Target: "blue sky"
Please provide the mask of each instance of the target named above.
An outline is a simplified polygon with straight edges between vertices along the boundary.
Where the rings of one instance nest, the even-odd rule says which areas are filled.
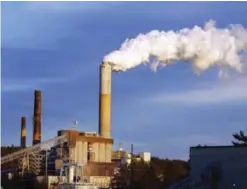
[[[224,27],[230,24],[241,24],[247,28],[247,2],[236,3],[220,2],[70,2],[3,2],[2,7],[2,145],[9,144],[19,145],[20,138],[20,116],[27,116],[28,120],[28,143],[31,144],[32,134],[33,92],[35,88],[42,90],[43,108],[42,140],[56,136],[56,130],[71,128],[73,120],[78,120],[78,130],[93,131],[98,131],[98,81],[99,65],[106,54],[118,48],[125,39],[134,37],[140,33],[145,33],[153,29],[164,30],[175,30],[196,25],[201,26],[210,19],[214,19],[219,27]],[[154,73],[147,66],[143,65],[123,73],[113,74],[112,87],[112,135],[115,140],[115,147],[121,142],[124,148],[129,149],[131,143],[134,143],[136,152],[149,151],[155,156],[188,159],[189,146],[201,144],[212,145],[230,144],[232,139],[232,133],[241,130],[247,131],[247,78],[245,74],[231,76],[226,82],[218,79],[217,70],[211,69],[199,76],[195,75],[190,67],[185,62],[161,69]]]

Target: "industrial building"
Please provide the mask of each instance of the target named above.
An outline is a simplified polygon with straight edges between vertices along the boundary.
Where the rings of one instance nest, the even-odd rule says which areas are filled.
[[[113,175],[114,171],[114,165],[111,160],[112,152],[113,139],[111,137],[111,73],[111,66],[105,62],[100,65],[99,98],[99,135],[95,132],[81,132],[74,130],[62,130],[58,131],[58,136],[66,135],[68,136],[67,149],[67,157],[63,158],[58,158],[56,161],[56,169],[59,169],[61,164],[65,161],[81,163],[79,164],[83,165],[83,172],[84,176],[109,176]],[[63,154],[65,149],[62,143],[58,149],[58,153]]]
[[[112,162],[114,162],[116,167],[120,167],[125,164],[130,165],[132,160],[139,161],[143,161],[145,163],[150,163],[151,159],[151,153],[149,152],[142,152],[138,154],[132,154],[126,151],[123,151],[121,148],[120,150],[114,151],[112,151]]]
[[[27,147],[26,142],[26,117],[21,117],[21,126],[20,147],[2,148],[1,160],[2,168],[8,170],[15,168],[17,172],[31,171],[34,175],[51,176],[51,180],[61,174],[63,164],[70,163],[77,163],[81,165],[80,177],[86,177],[95,184],[106,187],[109,186],[111,178],[122,164],[130,164],[133,158],[149,163],[152,155],[148,152],[144,152],[136,156],[120,149],[114,152],[112,148],[114,141],[111,135],[111,66],[103,62],[100,67],[99,98],[99,119],[98,132],[86,132],[74,130],[59,130],[55,138],[45,141],[41,141],[42,124],[41,126],[42,110],[41,91],[37,90],[34,91],[33,129],[32,143],[32,147]],[[232,146],[199,146],[190,148],[190,165],[191,169],[190,176],[170,187],[170,189],[196,188],[205,189],[211,189],[213,184],[219,188],[230,189],[230,188],[243,189],[247,189],[247,180],[245,179],[247,174],[247,147],[242,146],[238,147]],[[43,145],[50,145],[51,149],[47,150],[43,150]]]
[[[112,160],[112,150],[113,140],[111,137],[111,74],[112,70],[110,65],[107,63],[103,63],[100,65],[99,82],[99,119],[98,132],[82,132],[74,130],[62,130],[58,131],[58,136],[47,141],[42,141],[41,136],[42,126],[41,128],[42,112],[42,102],[41,91],[35,89],[34,93],[33,129],[32,144],[33,146],[26,148],[26,117],[21,117],[21,134],[20,145],[22,150],[16,151],[15,153],[9,154],[3,157],[1,163],[6,165],[9,161],[18,160],[18,167],[23,171],[31,171],[36,175],[59,175],[61,167],[65,163],[71,163],[75,162],[81,164],[83,176],[94,177],[107,177],[109,183],[109,177],[114,174],[115,163]],[[41,146],[51,144],[53,145],[50,150],[43,150]]]
[[[238,146],[240,147],[232,146],[206,146],[204,147],[190,147],[190,162],[191,170],[190,175],[192,179],[196,181],[200,181],[201,185],[206,189],[210,189],[212,183],[208,181],[215,179],[211,177],[216,173],[215,177],[219,177],[218,180],[218,188],[230,189],[234,188],[235,189],[247,189],[247,182],[246,178],[247,174],[247,146]]]
[[[76,162],[82,164],[84,169],[83,172],[85,176],[109,176],[113,174],[114,169],[114,165],[111,160],[111,153],[112,149],[113,139],[100,136],[95,133],[80,132],[75,130],[58,130],[58,136],[62,135],[67,134],[69,138],[68,145],[66,144],[57,149],[57,155],[58,159],[56,159],[56,169],[60,169],[59,165],[61,165],[60,161],[67,162]],[[64,159],[60,156],[65,155],[65,150],[67,154]],[[67,151],[65,146],[67,146]]]
[[[190,157],[189,161],[190,167],[190,173],[188,177],[176,183],[167,189],[230,189],[247,189],[247,182],[246,178],[247,174],[247,146],[196,146],[194,147],[190,147]]]

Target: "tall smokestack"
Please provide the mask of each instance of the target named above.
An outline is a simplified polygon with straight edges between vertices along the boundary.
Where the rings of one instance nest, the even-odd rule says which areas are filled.
[[[34,107],[33,124],[33,145],[37,144],[41,142],[41,91],[37,90],[35,90],[34,95]]]
[[[100,136],[107,138],[110,138],[110,133],[111,113],[111,65],[106,62],[103,62],[100,66],[100,83],[99,81],[100,87],[99,107],[99,132]]]
[[[21,139],[20,144],[21,142],[21,148],[26,148],[26,117],[21,117]]]

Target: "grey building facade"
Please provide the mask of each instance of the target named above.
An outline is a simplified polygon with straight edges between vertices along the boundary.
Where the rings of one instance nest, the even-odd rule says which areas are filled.
[[[193,181],[199,183],[198,188],[203,189],[209,189],[213,188],[222,189],[247,189],[247,147],[223,146],[207,146],[203,147],[190,147],[190,164],[191,168],[190,177]]]

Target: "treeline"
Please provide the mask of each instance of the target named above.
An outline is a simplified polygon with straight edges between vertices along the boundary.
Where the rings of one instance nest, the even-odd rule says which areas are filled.
[[[20,146],[16,146],[13,145],[9,146],[2,146],[1,149],[1,157],[5,156],[6,155],[17,151],[21,149]]]
[[[1,149],[1,157],[2,157],[9,154],[13,153],[21,149],[19,146],[16,146],[13,145],[9,146],[2,146]],[[18,160],[14,160],[14,161],[9,162],[5,164],[2,164],[1,166],[1,170],[16,169],[18,166]]]
[[[176,160],[162,159],[156,157],[152,157],[150,163],[146,163],[142,161],[138,161],[134,160],[133,161],[132,165],[127,166],[127,165],[121,167],[118,174],[117,173],[112,181],[111,188],[122,188],[145,189],[163,189],[180,180],[188,176],[189,172],[189,167],[188,162],[180,160]]]

